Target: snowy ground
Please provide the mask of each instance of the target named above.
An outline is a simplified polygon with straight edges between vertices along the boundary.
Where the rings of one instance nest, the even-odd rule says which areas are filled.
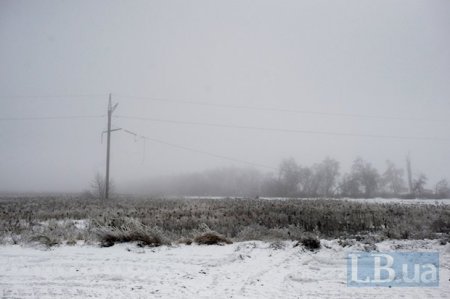
[[[131,244],[123,244],[108,248],[100,248],[93,246],[62,246],[48,250],[15,246],[0,246],[0,295],[4,298],[74,298],[100,297],[106,298],[298,298],[450,298],[450,244],[443,246],[437,241],[387,241],[377,244],[379,251],[440,251],[440,288],[348,288],[346,284],[346,256],[347,252],[363,249],[359,245],[343,248],[334,241],[322,240],[323,248],[317,253],[302,250],[300,247],[293,247],[293,242],[284,242],[285,248],[278,249],[270,243],[262,242],[244,242],[223,246],[189,246],[183,245],[172,247],[148,248],[143,249]]]
[[[379,198],[359,199],[349,198],[345,198],[343,199],[336,199],[339,200],[344,200],[356,202],[377,203],[385,203],[406,204],[410,204],[415,205],[413,204],[419,205],[417,204],[424,205],[422,204],[441,205],[450,205],[450,199],[410,199],[388,198]]]
[[[390,203],[397,204],[420,205],[426,204],[435,205],[450,205],[450,199],[412,199],[390,198],[381,198],[328,198],[327,200],[349,201],[353,202],[370,203]],[[232,197],[210,196],[185,196],[184,199],[223,199],[230,198],[241,199],[244,197]],[[294,198],[278,197],[260,197],[260,199],[269,200],[285,200],[292,199]],[[317,200],[317,198],[298,198],[304,200]],[[172,198],[181,198],[175,196]]]

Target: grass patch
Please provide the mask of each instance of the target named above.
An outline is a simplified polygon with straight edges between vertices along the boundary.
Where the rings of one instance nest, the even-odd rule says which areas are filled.
[[[339,200],[317,199],[302,200],[298,199],[279,200],[247,199],[159,199],[131,198],[102,201],[77,197],[54,197],[14,198],[2,197],[0,201],[0,242],[7,244],[29,242],[30,236],[43,235],[61,242],[72,240],[83,240],[88,243],[97,242],[107,245],[123,242],[137,242],[144,246],[157,246],[185,238],[192,240],[210,231],[225,239],[241,241],[254,240],[301,240],[304,235],[310,233],[326,238],[337,239],[341,237],[370,234],[392,239],[439,239],[450,233],[450,205],[423,205],[379,204]],[[204,236],[205,243],[220,242],[220,239]],[[209,229],[201,229],[202,225]]]
[[[155,228],[151,228],[146,226],[137,220],[125,218],[126,219],[121,219],[122,224],[118,226],[99,226],[97,233],[102,247],[110,247],[117,243],[136,242],[140,246],[157,247],[168,243],[163,236],[162,232]]]

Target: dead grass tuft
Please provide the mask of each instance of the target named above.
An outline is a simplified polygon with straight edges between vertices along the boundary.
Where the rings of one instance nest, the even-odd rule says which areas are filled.
[[[304,248],[311,251],[315,251],[321,248],[321,245],[320,240],[316,235],[310,234],[306,234],[308,235],[303,236],[299,242]]]
[[[194,238],[194,240],[197,244],[202,245],[217,245],[232,244],[233,242],[221,235],[215,232],[210,231],[212,232],[207,232],[200,235]]]
[[[134,219],[125,219],[121,226],[103,226],[99,227],[98,232],[98,236],[100,240],[100,245],[103,247],[108,247],[112,246],[117,243],[137,242],[138,246],[146,246],[155,247],[163,245],[168,244],[163,235],[157,228],[151,228],[144,225],[140,222]]]
[[[60,244],[61,243],[57,240],[48,236],[44,235],[39,235],[37,236],[31,237],[30,240],[32,242],[36,242],[45,246],[48,248],[55,246]]]

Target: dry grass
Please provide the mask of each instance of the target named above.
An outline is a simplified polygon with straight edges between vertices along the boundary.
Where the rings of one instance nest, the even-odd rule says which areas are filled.
[[[31,238],[30,237],[30,242],[36,242],[39,244],[43,245],[48,248],[61,244],[60,243],[57,239],[44,235],[39,235]]]
[[[163,237],[163,234],[156,228],[151,228],[144,225],[136,219],[126,218],[122,219],[114,219],[118,221],[112,221],[116,225],[105,226],[99,225],[97,232],[102,247],[110,247],[117,243],[136,242],[140,246],[146,246],[155,247],[170,243]]]
[[[230,244],[234,243],[223,236],[215,232],[206,232],[194,238],[194,240],[197,244],[202,245],[218,245]]]
[[[59,242],[70,240],[83,240],[89,242],[101,242],[106,245],[119,242],[138,242],[143,245],[156,246],[162,243],[186,238],[191,240],[211,230],[229,240],[300,240],[305,233],[313,232],[321,238],[349,238],[356,235],[376,235],[387,238],[402,239],[445,238],[450,232],[450,207],[429,205],[374,204],[320,199],[310,200],[202,199],[154,199],[132,198],[114,200],[107,202],[83,198],[41,197],[43,198],[0,198],[0,243],[24,243],[29,241],[32,236],[45,235]],[[85,220],[86,227],[76,226],[74,220]]]

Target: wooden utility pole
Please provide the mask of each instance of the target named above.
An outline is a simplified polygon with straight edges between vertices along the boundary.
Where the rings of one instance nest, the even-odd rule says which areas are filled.
[[[107,145],[106,168],[105,189],[105,199],[109,199],[109,189],[110,181],[109,177],[110,165],[110,148],[111,136],[111,132],[116,130],[111,130],[111,122],[112,114],[117,107],[118,103],[116,103],[113,107],[112,102],[112,97],[110,93],[109,95],[109,99],[107,113],[108,117],[107,124]]]

